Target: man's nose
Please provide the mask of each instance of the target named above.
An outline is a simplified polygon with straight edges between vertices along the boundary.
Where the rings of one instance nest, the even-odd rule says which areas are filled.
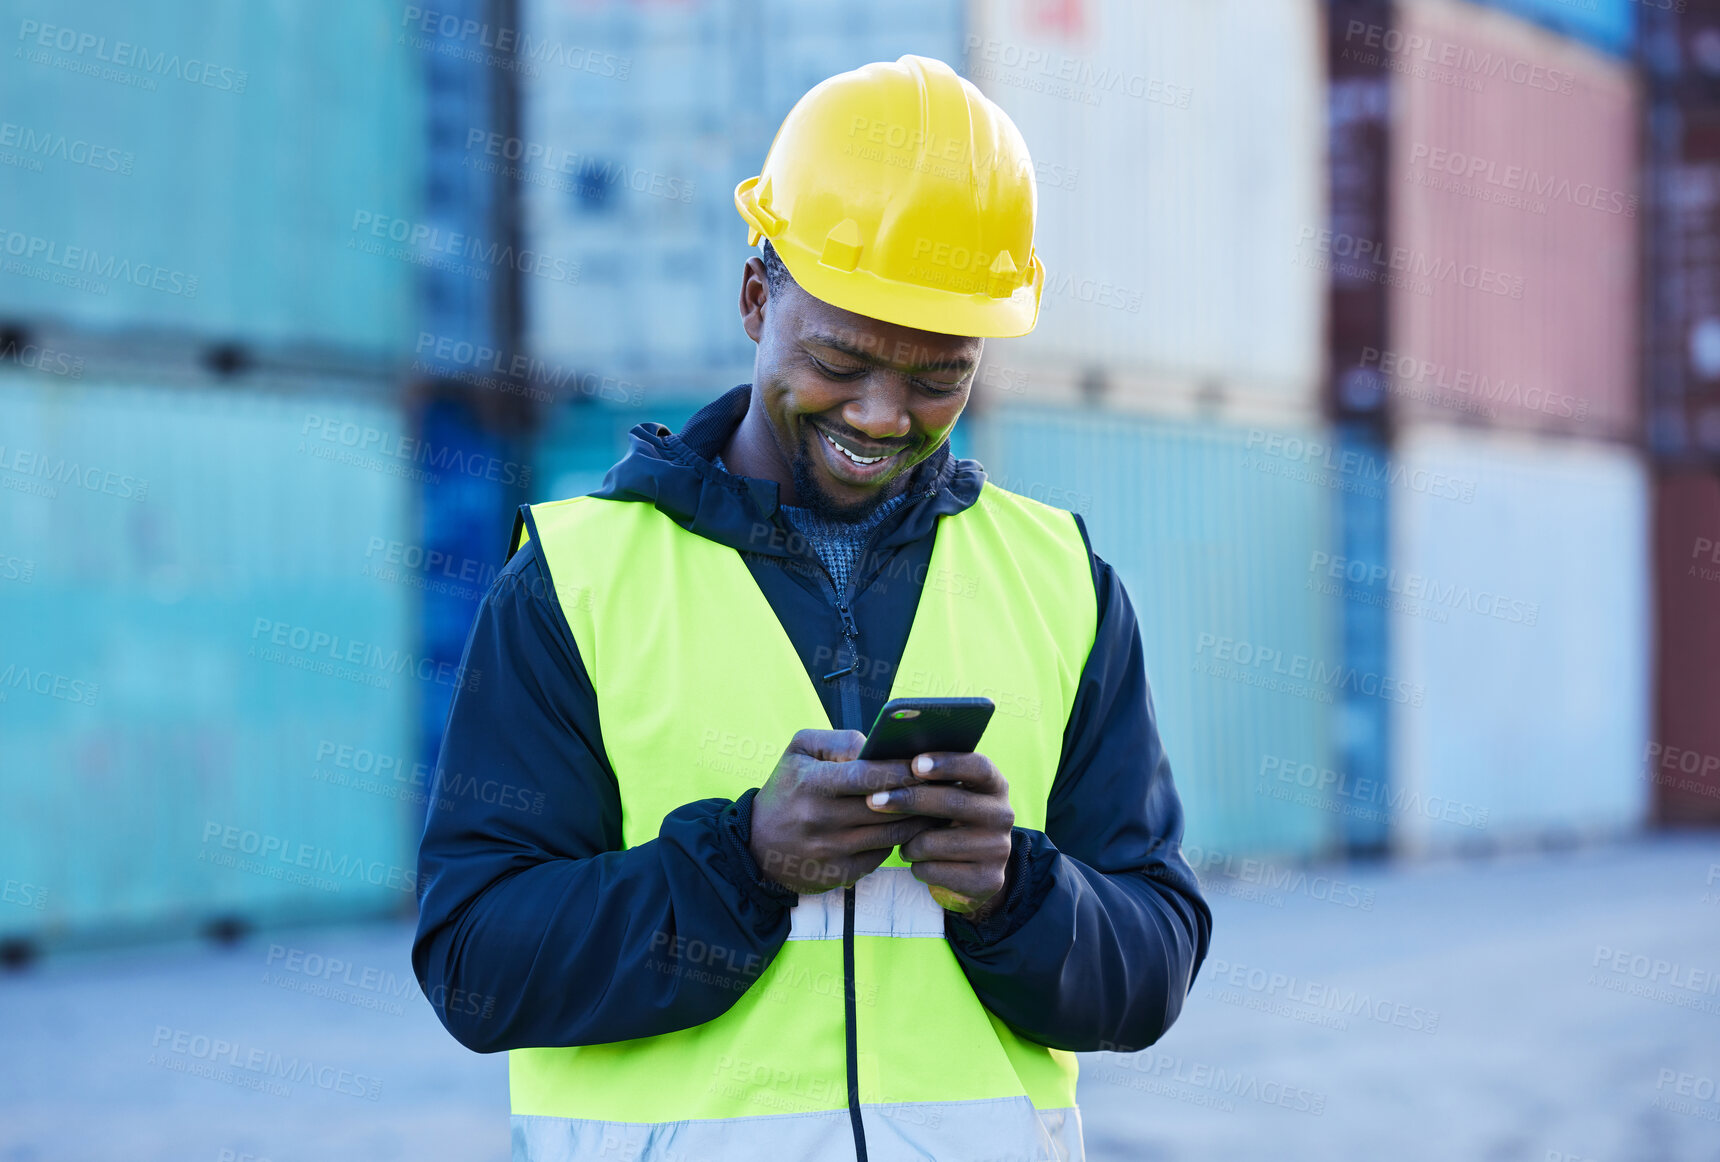
[[[865,393],[845,406],[842,413],[844,421],[860,434],[878,441],[897,440],[907,435],[911,428],[911,420],[898,387],[877,384],[869,387]]]

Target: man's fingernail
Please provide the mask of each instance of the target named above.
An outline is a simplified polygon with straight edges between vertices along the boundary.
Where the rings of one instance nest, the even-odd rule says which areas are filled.
[[[934,764],[933,760],[929,756],[921,755],[916,758],[913,765],[914,773],[922,775],[927,774],[932,771]]]
[[[875,807],[883,807],[888,805],[890,796],[888,792],[880,791],[870,795],[868,801],[870,806]]]

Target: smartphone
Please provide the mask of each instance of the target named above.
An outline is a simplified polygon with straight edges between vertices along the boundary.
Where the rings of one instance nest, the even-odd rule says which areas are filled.
[[[883,706],[858,756],[862,760],[906,760],[927,752],[970,753],[976,748],[995,709],[993,701],[983,697],[907,697],[890,700]]]

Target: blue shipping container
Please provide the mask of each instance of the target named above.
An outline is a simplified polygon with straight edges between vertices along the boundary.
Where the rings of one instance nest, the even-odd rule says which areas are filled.
[[[455,678],[423,665],[411,640],[415,592],[398,564],[408,555],[409,478],[422,470],[401,442],[402,421],[393,409],[343,398],[281,397],[115,384],[51,383],[10,373],[0,377],[0,594],[6,613],[0,645],[0,802],[0,878],[36,886],[44,906],[0,909],[0,935],[50,944],[184,933],[225,917],[252,924],[404,913],[412,909],[416,823],[427,784],[411,757],[414,688]]]
[[[1389,645],[1390,594],[1385,583],[1389,575],[1388,498],[1383,488],[1338,489],[1334,498],[1337,510],[1336,549],[1313,568],[1317,587],[1337,599],[1345,665],[1360,673],[1390,674]],[[1327,788],[1340,805],[1346,846],[1353,852],[1380,853],[1387,848],[1393,815],[1389,765],[1390,703],[1348,684],[1339,693],[1335,746],[1337,779]],[[1390,458],[1383,437],[1365,422],[1338,425],[1339,462],[1382,467]]]
[[[470,163],[469,142],[493,134],[498,123],[496,69],[483,52],[473,52],[463,31],[483,24],[485,0],[442,0],[427,33],[423,17],[409,23],[423,79],[425,123],[424,217],[443,237],[488,238],[495,233],[494,204],[500,177]],[[505,265],[474,269],[465,263],[436,263],[422,269],[420,332],[414,344],[415,373],[483,376],[490,360],[477,353],[497,349],[496,293],[510,275]]]
[[[1487,6],[1504,10],[1618,57],[1628,57],[1635,46],[1639,0],[1480,0]],[[1669,7],[1674,0],[1662,0],[1659,6]]]
[[[480,601],[506,562],[511,522],[521,485],[531,479],[534,469],[520,457],[516,442],[485,428],[469,399],[441,397],[430,400],[417,417],[415,437],[445,463],[468,465],[468,471],[439,473],[420,482],[416,542],[423,550],[408,567],[409,582],[422,593],[420,639],[426,659],[439,668],[459,665]],[[417,753],[427,765],[437,759],[455,686],[448,683],[419,683]]]

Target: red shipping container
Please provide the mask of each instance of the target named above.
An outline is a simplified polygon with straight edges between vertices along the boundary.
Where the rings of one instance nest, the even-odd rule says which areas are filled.
[[[1693,461],[1720,456],[1720,110],[1661,105],[1655,107],[1652,118],[1652,195],[1653,248],[1648,319],[1648,385],[1647,400],[1650,447],[1660,462]]]
[[[1654,530],[1657,656],[1654,736],[1646,748],[1642,774],[1654,784],[1654,819],[1660,825],[1720,824],[1720,475],[1697,471],[1664,474],[1656,483]]]
[[[1392,288],[1392,350],[1383,356],[1395,413],[1404,419],[1475,423],[1633,441],[1640,430],[1637,297],[1641,214],[1637,172],[1640,98],[1636,81],[1620,63],[1506,14],[1451,0],[1401,0],[1399,36],[1377,47],[1397,77],[1397,126],[1388,178],[1392,244],[1366,256]]]

